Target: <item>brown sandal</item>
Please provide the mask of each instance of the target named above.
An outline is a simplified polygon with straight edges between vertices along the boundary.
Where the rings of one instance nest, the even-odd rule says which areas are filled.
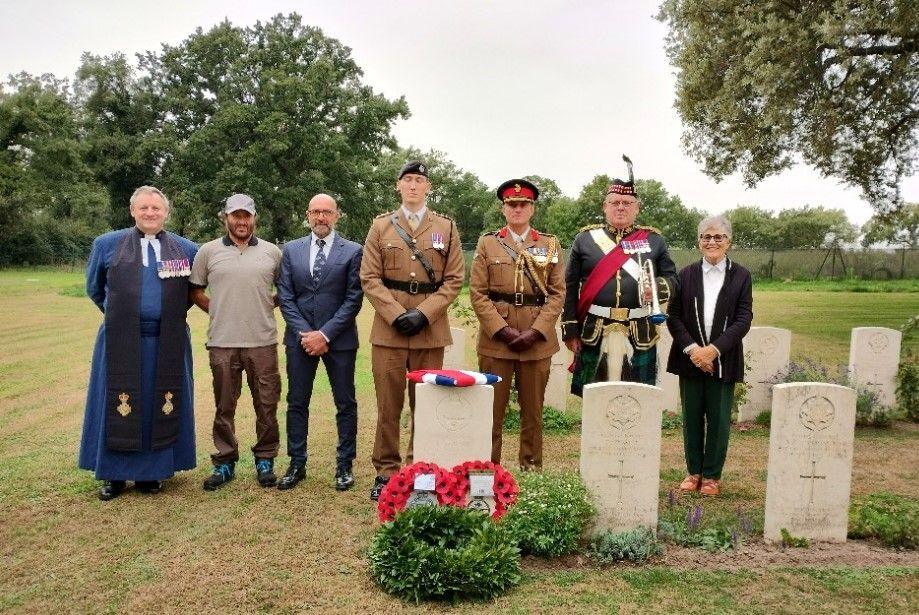
[[[720,481],[717,479],[705,478],[707,479],[702,479],[700,491],[703,496],[715,496],[720,494]]]
[[[689,492],[698,491],[700,484],[701,475],[695,474],[686,476],[679,486],[679,490]]]

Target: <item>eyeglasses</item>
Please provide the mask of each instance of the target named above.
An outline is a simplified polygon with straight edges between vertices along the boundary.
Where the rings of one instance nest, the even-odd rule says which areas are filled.
[[[609,205],[615,207],[620,207],[627,208],[634,205],[638,205],[638,201],[634,200],[630,201],[620,200],[613,200],[611,201],[606,201],[604,205]]]
[[[720,244],[729,238],[728,235],[722,234],[717,234],[713,235],[709,234],[700,235],[699,239],[703,243],[707,243],[713,241]]]
[[[315,217],[325,216],[329,217],[333,216],[336,212],[332,210],[308,210],[307,214],[310,216]]]

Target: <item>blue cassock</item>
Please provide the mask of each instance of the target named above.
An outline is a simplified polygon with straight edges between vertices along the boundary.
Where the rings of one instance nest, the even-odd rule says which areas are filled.
[[[79,457],[79,468],[94,471],[98,480],[154,481],[169,478],[177,471],[195,468],[195,450],[192,356],[188,326],[185,326],[184,354],[186,402],[179,408],[181,419],[178,440],[173,446],[152,451],[153,401],[159,342],[159,335],[148,335],[158,330],[162,304],[161,283],[152,246],[148,246],[148,266],[142,267],[140,316],[141,342],[141,400],[142,450],[138,452],[113,451],[106,448],[105,419],[105,400],[107,388],[105,322],[100,326],[93,354]],[[108,293],[107,272],[116,249],[127,233],[137,231],[133,227],[104,234],[94,241],[87,269],[87,294],[100,309],[105,312]],[[191,263],[199,247],[185,238],[169,234],[179,244]]]

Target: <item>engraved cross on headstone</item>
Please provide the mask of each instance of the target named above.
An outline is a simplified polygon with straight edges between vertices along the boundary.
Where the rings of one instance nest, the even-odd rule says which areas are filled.
[[[812,470],[810,475],[800,475],[800,478],[810,479],[810,492],[808,504],[809,505],[813,503],[814,491],[814,481],[817,479],[826,479],[826,475],[816,475],[816,461],[812,460]]]
[[[619,463],[620,467],[619,474],[607,474],[611,478],[617,478],[619,483],[618,488],[618,503],[621,505],[622,501],[623,479],[630,479],[634,478],[634,475],[625,475],[623,470],[624,466],[624,460],[620,458]]]

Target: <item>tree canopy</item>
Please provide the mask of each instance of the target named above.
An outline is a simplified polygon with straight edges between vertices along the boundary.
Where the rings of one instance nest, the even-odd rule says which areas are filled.
[[[670,25],[667,47],[671,63],[679,70],[675,105],[684,123],[683,144],[690,155],[702,164],[706,173],[717,180],[739,171],[750,186],[803,160],[823,173],[859,187],[874,206],[882,210],[901,205],[900,182],[914,171],[919,125],[919,6],[915,0],[881,0],[855,3],[850,0],[664,0],[658,18]]]
[[[888,213],[876,213],[865,225],[862,229],[863,234],[862,243],[865,247],[875,244],[881,243],[903,248],[919,248],[919,203],[907,203],[899,209]]]

